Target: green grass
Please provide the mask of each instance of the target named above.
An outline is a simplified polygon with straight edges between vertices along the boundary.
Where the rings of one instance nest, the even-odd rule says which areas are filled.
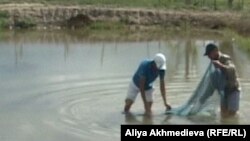
[[[239,35],[236,36],[236,41],[237,43],[240,47],[241,48],[247,52],[248,52],[249,55],[250,53],[250,45],[249,47],[250,43],[250,38],[248,37],[243,37]]]
[[[239,47],[241,49],[248,53],[250,57],[250,37],[245,35],[241,35],[229,29],[224,31],[223,30],[223,34],[225,38],[234,40],[234,41]]]
[[[125,28],[126,27],[125,23],[117,22],[110,22],[108,21],[104,22],[100,22],[96,21],[98,22],[94,22],[88,26],[87,27],[88,29],[93,30],[120,30]]]
[[[126,7],[136,7],[157,8],[178,9],[184,9],[182,8],[189,9],[212,9],[221,10],[232,9],[236,10],[243,9],[248,9],[250,6],[250,1],[248,0],[234,0],[232,7],[228,6],[227,0],[189,0],[191,2],[187,3],[188,0],[5,0],[1,0],[0,3],[30,3],[36,3],[51,4],[72,5],[97,5],[104,6]]]
[[[4,28],[8,26],[8,21],[7,20],[9,16],[7,12],[1,11],[0,12],[0,28]]]
[[[27,28],[34,27],[36,25],[31,19],[25,18],[24,19],[17,21],[16,21],[14,26],[20,28]],[[7,28],[8,28],[9,24],[9,20],[7,19],[9,19],[9,15],[7,11],[0,11],[0,29]]]

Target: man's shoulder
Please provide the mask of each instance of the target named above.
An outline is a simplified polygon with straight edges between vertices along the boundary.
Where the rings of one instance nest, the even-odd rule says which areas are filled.
[[[220,59],[220,62],[224,63],[231,60],[231,59],[230,55],[223,53],[221,53],[220,57],[219,61]]]
[[[143,65],[144,66],[149,64],[153,61],[149,59],[145,59],[141,61],[140,65]]]
[[[230,55],[223,53],[221,53],[221,57],[227,59],[231,59]]]

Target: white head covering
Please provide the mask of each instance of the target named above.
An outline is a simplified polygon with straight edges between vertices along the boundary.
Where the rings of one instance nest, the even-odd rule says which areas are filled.
[[[166,60],[165,56],[161,53],[157,53],[154,58],[155,59],[153,59],[156,64],[157,68],[161,70],[166,70]]]

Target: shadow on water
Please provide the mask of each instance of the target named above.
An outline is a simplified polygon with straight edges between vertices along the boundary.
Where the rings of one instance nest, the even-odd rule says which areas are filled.
[[[149,125],[158,124],[168,124],[168,122],[172,117],[172,115],[157,115],[159,118],[159,116],[162,118],[160,119],[155,117],[156,115],[148,115],[142,114],[126,113],[128,114],[124,114],[125,118],[125,123],[128,124],[140,124],[138,125],[145,124]]]
[[[142,115],[136,115],[131,113],[127,113],[126,115],[125,113],[125,123],[130,124],[154,124],[153,121],[153,116],[146,115],[140,114]]]

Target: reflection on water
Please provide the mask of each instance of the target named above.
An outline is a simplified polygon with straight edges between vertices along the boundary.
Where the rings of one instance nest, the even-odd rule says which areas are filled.
[[[0,126],[5,128],[0,128],[0,140],[16,140],[23,141],[34,140],[38,141],[49,140],[60,140],[64,141],[73,140],[84,140],[93,141],[101,139],[105,141],[116,140],[120,140],[120,124],[200,124],[204,123],[213,124],[224,124],[228,123],[237,124],[246,124],[249,117],[249,109],[247,108],[250,104],[248,95],[250,83],[249,66],[244,64],[249,64],[249,58],[237,47],[237,43],[230,40],[223,40],[215,36],[209,37],[176,36],[174,37],[145,39],[141,38],[129,38],[101,39],[95,40],[89,36],[73,35],[67,32],[59,31],[38,32],[8,33],[0,39],[0,76],[1,80],[0,85],[1,92],[0,107]],[[205,116],[183,117],[164,115],[164,106],[158,88],[158,83],[156,83],[155,102],[153,106],[153,117],[142,116],[143,110],[142,102],[139,97],[132,110],[132,114],[128,115],[120,114],[123,108],[127,87],[132,75],[140,61],[145,58],[152,57],[155,53],[160,52],[164,53],[167,57],[168,69],[166,78],[168,101],[174,106],[182,105],[191,95],[203,74],[209,62],[207,58],[203,56],[204,50],[204,46],[208,41],[212,41],[221,44],[222,51],[231,55],[237,67],[242,85],[243,91],[241,98],[239,115],[236,119],[232,119],[225,121],[221,121],[217,115],[213,116]]]
[[[153,116],[147,116],[142,114],[140,115],[135,115],[131,113],[127,114],[125,114],[125,122],[128,124],[153,124]],[[139,120],[138,117],[141,117]]]

